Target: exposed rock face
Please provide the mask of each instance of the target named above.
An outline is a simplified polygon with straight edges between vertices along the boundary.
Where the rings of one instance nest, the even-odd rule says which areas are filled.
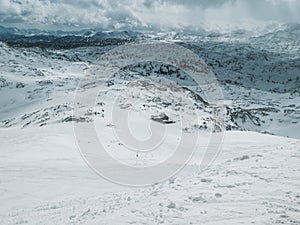
[[[161,115],[155,115],[151,116],[151,119],[154,121],[159,122],[165,124],[171,124],[176,122],[174,121],[173,121],[164,113],[159,114]]]

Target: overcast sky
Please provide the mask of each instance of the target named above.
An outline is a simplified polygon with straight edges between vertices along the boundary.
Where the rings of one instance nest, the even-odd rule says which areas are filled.
[[[184,28],[199,29],[202,27],[207,28],[211,27],[216,28],[234,27],[245,28],[262,24],[274,22],[285,23],[296,22],[300,22],[300,0],[0,0],[0,24],[5,26],[28,27],[41,27],[45,26],[59,29],[68,27],[72,28],[77,27],[83,28],[98,27],[106,29],[127,29],[131,28],[142,29],[180,29]]]

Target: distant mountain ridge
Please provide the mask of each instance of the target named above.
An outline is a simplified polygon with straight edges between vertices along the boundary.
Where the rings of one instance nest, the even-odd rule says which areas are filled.
[[[19,47],[36,47],[45,48],[64,49],[80,47],[91,46],[105,46],[109,45],[122,44],[126,43],[131,42],[142,36],[142,34],[137,32],[123,31],[100,31],[94,30],[68,31],[44,31],[35,29],[25,30],[14,28],[7,28],[0,26],[0,41],[5,43],[10,46]]]

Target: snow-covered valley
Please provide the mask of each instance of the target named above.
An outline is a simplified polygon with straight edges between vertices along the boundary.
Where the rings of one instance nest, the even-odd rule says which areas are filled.
[[[0,224],[300,224],[300,218],[300,139],[300,48],[297,36],[300,32],[299,25],[291,25],[258,35],[240,31],[228,34],[144,34],[132,32],[88,33],[45,35],[24,34],[19,31],[0,30],[0,147]],[[202,58],[218,79],[224,98],[224,106],[226,110],[223,138],[218,154],[209,167],[201,170],[200,165],[209,139],[221,131],[221,122],[214,118],[214,107],[210,104],[201,90],[193,89],[193,81],[180,69],[158,62],[141,62],[124,68],[111,78],[101,78],[80,87],[80,82],[97,70],[100,57],[118,45],[153,41],[175,43],[192,51]],[[97,175],[83,159],[74,134],[74,124],[94,124],[98,137],[111,156],[125,164],[135,167],[154,165],[165,160],[173,154],[179,141],[178,137],[182,132],[191,140],[195,134],[200,136],[191,159],[179,172],[164,181],[143,187],[130,187],[113,183]],[[151,135],[151,116],[166,113],[170,118],[170,125],[156,123],[156,131],[166,129],[167,135],[159,151],[141,152],[128,150],[113,133],[121,129],[111,117],[112,107],[129,111],[130,131],[142,140]],[[103,86],[92,110],[76,102],[76,92],[93,90],[99,84]],[[74,114],[74,108],[80,108],[80,114]],[[187,121],[182,128],[181,119]],[[186,144],[185,149],[194,147]]]

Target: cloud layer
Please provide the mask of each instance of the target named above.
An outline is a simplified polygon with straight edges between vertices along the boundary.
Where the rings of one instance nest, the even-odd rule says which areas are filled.
[[[60,28],[69,27],[100,27],[106,29],[128,29],[132,28],[141,29],[185,29],[189,28],[196,29],[211,27],[242,26],[249,26],[260,23],[271,22],[278,22],[282,23],[295,22],[300,22],[300,0],[0,0],[0,23],[3,25],[14,25],[18,27],[35,26],[40,26]]]

